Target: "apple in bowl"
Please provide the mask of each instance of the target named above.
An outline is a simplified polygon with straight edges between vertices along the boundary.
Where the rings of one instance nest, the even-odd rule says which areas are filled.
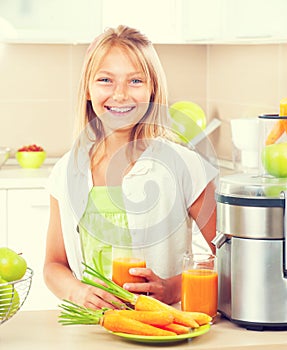
[[[281,143],[266,145],[262,152],[261,159],[262,159],[262,163],[267,173],[275,177],[282,178],[287,177],[287,145],[286,141]]]
[[[9,282],[21,279],[25,274],[27,269],[27,263],[25,259],[19,254],[18,254],[13,250],[7,247],[0,247],[0,275],[5,281],[9,281]]]
[[[15,155],[15,157],[19,164],[22,168],[38,168],[42,165],[46,158],[46,153],[42,147],[35,144],[32,145],[24,146],[18,149]]]
[[[0,324],[12,317],[20,309],[21,305],[25,299],[25,294],[29,292],[29,287],[27,284],[26,274],[27,270],[27,263],[25,259],[19,254],[18,254],[13,250],[7,247],[0,247]]]

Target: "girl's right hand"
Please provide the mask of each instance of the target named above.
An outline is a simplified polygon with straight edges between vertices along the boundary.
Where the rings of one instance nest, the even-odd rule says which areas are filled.
[[[115,309],[120,308],[120,305],[124,303],[119,299],[111,294],[99,288],[80,282],[79,286],[72,293],[71,297],[71,301],[82,306],[93,309],[99,309],[103,307]],[[103,284],[102,281],[95,281],[100,284]]]

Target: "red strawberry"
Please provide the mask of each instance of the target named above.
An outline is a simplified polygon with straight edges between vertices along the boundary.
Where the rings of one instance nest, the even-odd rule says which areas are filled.
[[[40,146],[35,145],[37,144],[34,144],[30,145],[24,146],[18,149],[18,152],[41,152],[45,150]]]

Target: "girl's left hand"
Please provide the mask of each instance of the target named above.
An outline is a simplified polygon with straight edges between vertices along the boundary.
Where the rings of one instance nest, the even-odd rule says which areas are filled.
[[[163,279],[154,273],[151,269],[147,268],[131,268],[129,271],[131,275],[142,277],[146,278],[146,282],[142,283],[126,283],[122,286],[127,290],[136,294],[141,294],[145,293],[167,304],[172,304],[176,303],[180,301],[181,281],[181,275],[175,276],[168,279]]]

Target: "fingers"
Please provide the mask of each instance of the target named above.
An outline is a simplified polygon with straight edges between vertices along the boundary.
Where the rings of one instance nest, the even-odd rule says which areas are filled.
[[[160,279],[151,269],[147,268],[131,268],[129,271],[130,274],[133,275],[141,277],[143,277],[148,281],[156,281]]]
[[[75,302],[79,303],[88,308],[94,309],[105,308],[109,308],[113,309],[118,308],[124,303],[121,300],[109,293],[101,289],[94,287],[85,285],[83,289],[83,285],[80,293],[82,294],[77,297],[82,299]]]
[[[138,294],[142,294],[144,293],[154,297],[155,299],[163,300],[166,292],[165,289],[166,288],[165,284],[165,280],[156,275],[151,269],[145,268],[132,268],[129,270],[130,274],[145,278],[147,283],[124,283],[123,288],[134,293]]]
[[[94,296],[85,302],[84,306],[88,308],[95,309],[107,308],[111,309],[115,309],[115,306],[96,296]]]
[[[144,279],[148,282],[146,283],[124,283],[123,288],[134,293],[140,294],[141,293],[146,293],[151,294],[153,289],[151,281],[157,281],[159,278],[155,275],[151,269],[145,268],[131,268],[129,271],[130,274],[136,276],[146,278]]]
[[[125,283],[123,286],[123,288],[133,293],[137,294],[141,294],[145,293],[152,294],[152,284],[148,282],[146,283]]]

